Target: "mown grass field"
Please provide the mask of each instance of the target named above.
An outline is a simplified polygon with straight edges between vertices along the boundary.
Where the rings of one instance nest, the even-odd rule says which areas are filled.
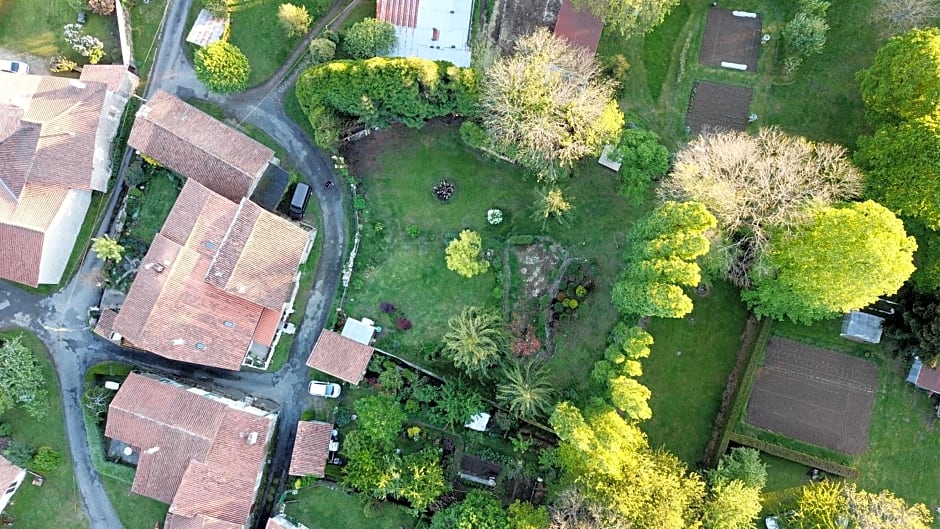
[[[76,22],[77,12],[69,6],[67,0],[44,0],[40,2],[32,0],[1,0],[0,5],[0,47],[7,48],[48,58],[60,54],[65,55],[82,65],[87,61],[66,44],[63,37],[63,26]],[[88,12],[84,32],[101,40],[104,44],[105,56],[100,60],[102,64],[121,63],[121,58],[116,19],[114,15],[105,17]],[[34,72],[41,75],[47,72]]]
[[[41,446],[49,446],[63,454],[62,463],[53,471],[43,473],[44,481],[41,487],[32,486],[29,474],[14,496],[10,505],[4,511],[15,520],[15,527],[27,529],[47,529],[51,527],[88,528],[89,524],[82,505],[72,466],[72,462],[65,430],[64,417],[59,384],[48,352],[36,336],[25,331],[9,330],[0,332],[0,341],[20,336],[25,345],[30,348],[41,366],[44,383],[48,391],[49,412],[43,419],[34,419],[18,408],[12,409],[0,416],[0,422],[13,425],[13,439],[35,449]]]
[[[300,491],[296,496],[286,496],[286,516],[303,524],[311,529],[356,528],[386,529],[411,529],[416,527],[417,519],[407,513],[403,507],[392,503],[371,500],[365,495],[352,494],[322,486],[315,486]]]

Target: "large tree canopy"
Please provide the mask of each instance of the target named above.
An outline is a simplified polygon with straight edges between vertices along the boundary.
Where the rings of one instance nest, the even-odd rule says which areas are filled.
[[[623,36],[646,33],[662,22],[665,17],[673,7],[679,4],[679,0],[572,0],[572,5],[581,9],[587,9],[605,22],[605,26],[616,30]]]
[[[869,117],[875,122],[911,119],[934,113],[940,104],[940,28],[913,29],[905,34],[891,39],[877,52],[873,65],[868,69],[860,71],[857,76],[860,85],[862,98],[869,112]]]
[[[913,254],[917,243],[907,235],[901,221],[883,206],[871,201],[837,207],[822,207],[815,210],[813,220],[790,235],[779,237],[774,241],[768,258],[774,274],[757,280],[754,289],[742,292],[742,297],[759,315],[780,319],[787,317],[795,321],[807,323],[864,307],[874,302],[882,295],[895,293],[914,271]]]
[[[725,241],[719,246],[725,253],[723,269],[728,278],[741,286],[747,286],[765,270],[762,266],[771,233],[778,231],[788,232],[808,220],[808,205],[829,205],[839,200],[856,196],[861,186],[861,175],[845,157],[845,149],[836,145],[811,142],[801,137],[791,136],[775,128],[762,128],[756,136],[734,131],[700,136],[678,153],[674,171],[663,183],[659,191],[664,198],[676,200],[692,200],[704,204],[715,216]]]
[[[922,118],[880,128],[873,136],[859,138],[859,148],[855,158],[861,167],[867,170],[865,189],[867,195],[900,215],[919,219],[931,229],[940,229],[940,124],[928,118]]]
[[[531,35],[521,38],[516,42],[514,54],[499,59],[486,69],[481,99],[481,119],[491,142],[496,149],[518,159],[523,164],[551,179],[559,168],[567,168],[582,157],[598,152],[603,145],[615,141],[623,124],[623,117],[613,96],[613,84],[599,79],[599,67],[595,59],[584,50],[550,34],[546,29],[540,28]]]
[[[31,350],[25,345],[19,337],[0,340],[0,414],[16,406],[20,406],[32,417],[39,419],[45,416],[48,410],[48,393],[40,366]]]
[[[218,41],[197,50],[194,55],[194,69],[197,79],[205,85],[211,91],[223,94],[227,94],[242,91],[247,87],[251,69],[247,58],[238,47],[225,41]]]
[[[623,314],[644,315],[663,317],[682,317],[692,311],[692,301],[681,288],[696,286],[702,278],[696,259],[709,251],[709,242],[707,233],[716,226],[716,219],[702,204],[694,202],[679,203],[667,201],[634,227],[630,235],[630,249],[627,253],[626,269],[612,289],[612,301]]]

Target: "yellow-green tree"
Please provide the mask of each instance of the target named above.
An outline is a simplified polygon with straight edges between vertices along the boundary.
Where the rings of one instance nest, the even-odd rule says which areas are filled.
[[[279,4],[278,11],[278,21],[287,33],[288,37],[292,37],[305,34],[309,29],[312,19],[305,6],[299,6],[289,3]]]
[[[488,271],[490,264],[480,256],[482,248],[482,239],[478,232],[470,230],[463,230],[456,239],[452,240],[445,249],[445,257],[448,269],[454,271],[460,275],[469,278]]]
[[[120,261],[123,255],[124,249],[116,240],[112,239],[106,234],[101,237],[92,239],[92,249],[102,260],[109,261]]]
[[[472,375],[482,375],[503,356],[508,339],[501,317],[494,311],[483,310],[473,306],[467,306],[457,315],[448,320],[448,331],[443,338],[443,355],[452,361],[455,366]]]
[[[772,245],[769,260],[775,275],[756,281],[755,288],[743,292],[742,297],[754,310],[757,315],[808,323],[864,307],[876,301],[879,296],[894,294],[914,271],[913,258],[916,242],[906,234],[903,224],[892,212],[871,200],[838,207],[823,207],[817,209],[811,222],[791,235],[779,237]]]

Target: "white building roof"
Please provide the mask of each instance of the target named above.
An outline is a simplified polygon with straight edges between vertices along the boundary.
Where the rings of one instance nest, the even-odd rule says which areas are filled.
[[[376,331],[375,322],[367,318],[363,318],[361,321],[350,317],[345,322],[341,335],[344,337],[365,345],[371,345],[373,336]]]
[[[402,57],[418,57],[434,60],[445,60],[462,67],[469,67],[471,58],[470,39],[470,26],[473,4],[473,0],[380,0],[377,9],[377,18],[388,21],[395,26],[397,41],[396,48],[388,55]]]

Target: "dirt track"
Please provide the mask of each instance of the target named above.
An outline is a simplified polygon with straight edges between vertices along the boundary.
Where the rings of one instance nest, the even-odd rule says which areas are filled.
[[[868,445],[868,429],[876,390],[878,386],[878,374],[876,365],[859,358],[775,337],[770,340],[764,361],[748,401],[747,420],[749,424],[809,443],[826,447],[836,451],[856,455],[866,452]]]

